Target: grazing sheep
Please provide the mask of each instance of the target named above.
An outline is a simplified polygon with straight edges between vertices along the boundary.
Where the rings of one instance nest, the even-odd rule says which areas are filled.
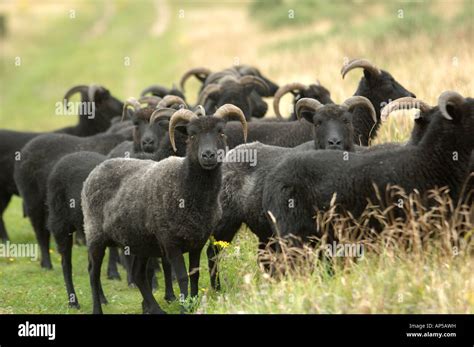
[[[297,116],[306,118],[314,126],[314,140],[306,145],[289,148],[265,145],[258,142],[238,146],[228,153],[228,157],[232,156],[233,152],[239,152],[250,157],[250,153],[254,153],[255,162],[248,161],[242,162],[226,162],[223,166],[223,180],[220,200],[222,204],[223,214],[213,234],[214,240],[231,242],[244,222],[259,239],[259,248],[264,249],[272,235],[272,230],[261,207],[264,183],[268,174],[275,165],[283,160],[285,156],[296,151],[334,149],[346,151],[354,151],[353,141],[352,110],[357,106],[367,107],[375,119],[375,111],[369,100],[363,97],[357,96],[348,99],[341,105],[323,105],[315,99],[301,98],[296,105]],[[220,289],[220,285],[216,262],[219,249],[211,243],[207,249],[207,253],[212,288]]]
[[[310,98],[318,100],[321,104],[334,104],[330,96],[330,92],[323,86],[318,82],[315,84],[306,85],[297,82],[288,84],[280,87],[276,92],[274,96],[273,106],[276,117],[283,120],[280,110],[280,102],[282,97],[286,94],[291,92],[294,97],[293,102],[294,110],[296,106],[297,101],[303,98]],[[292,111],[288,120],[293,121],[297,119],[296,112]]]
[[[464,98],[456,92],[444,92],[439,98],[438,107],[432,115],[432,119],[425,134],[417,145],[406,145],[390,151],[377,151],[370,153],[350,153],[348,160],[344,160],[342,151],[327,151],[295,153],[289,155],[271,171],[266,180],[263,195],[263,211],[272,213],[276,220],[275,224],[283,237],[292,233],[303,238],[313,235],[317,235],[315,222],[313,218],[315,211],[324,211],[329,208],[332,197],[336,194],[336,203],[341,212],[347,211],[357,218],[362,213],[369,201],[374,203],[378,202],[375,186],[383,193],[390,186],[397,185],[409,193],[416,189],[423,194],[432,188],[448,186],[452,199],[457,200],[463,183],[467,177],[470,158],[474,145],[474,98]],[[381,201],[387,207],[395,201]],[[290,208],[289,201],[294,202]]]
[[[72,87],[66,94],[64,98],[64,103],[67,104],[71,96],[77,93],[81,93],[82,97],[82,102],[94,102],[95,106],[95,116],[93,117],[87,113],[80,113],[77,125],[56,130],[57,133],[65,133],[78,136],[90,136],[105,131],[110,127],[112,118],[121,114],[123,103],[111,95],[109,91],[103,87],[97,86],[81,86]],[[2,167],[0,174],[0,241],[4,242],[8,240],[8,236],[3,219],[3,214],[9,203],[12,196],[19,194],[13,176],[15,160],[16,161],[21,159],[21,150],[24,145],[34,138],[42,134],[35,132],[25,132],[9,130],[0,130],[0,167]]]
[[[152,294],[146,269],[146,265],[149,257],[166,257],[171,263],[176,274],[182,297],[186,297],[188,293],[188,277],[182,253],[189,252],[191,295],[195,296],[198,292],[199,266],[200,253],[221,214],[221,210],[218,198],[221,182],[221,164],[219,160],[220,152],[225,149],[225,136],[223,132],[228,118],[238,118],[244,129],[244,134],[247,131],[245,117],[241,110],[232,105],[224,105],[215,112],[214,116],[198,116],[190,110],[182,109],[173,114],[169,127],[169,137],[174,148],[175,129],[186,133],[188,137],[186,158],[171,157],[158,162],[130,159],[112,159],[106,161],[93,170],[84,184],[82,192],[82,203],[87,241],[89,247],[90,277],[93,296],[94,313],[102,313],[100,298],[100,269],[106,246],[114,246],[128,247],[136,257],[133,266],[134,280],[143,297],[143,313],[163,313]]]
[[[47,180],[50,173],[57,161],[67,154],[80,151],[91,151],[106,155],[113,148],[123,141],[131,138],[131,129],[126,128],[121,131],[116,133],[104,133],[86,137],[80,137],[64,134],[59,134],[53,133],[41,135],[28,142],[21,150],[21,160],[15,162],[14,175],[15,182],[23,201],[24,210],[32,223],[41,252],[41,267],[51,269],[52,267],[49,251],[49,244],[50,234],[46,226],[47,215],[46,200],[46,194]]]
[[[366,109],[356,109],[354,120],[355,138],[354,142],[363,146],[368,146],[369,140],[375,138],[378,129],[380,125],[380,110],[391,101],[404,97],[417,97],[396,81],[390,73],[380,69],[365,59],[355,59],[350,61],[342,67],[341,72],[343,78],[350,71],[356,68],[362,68],[365,74],[360,81],[357,89],[354,95],[360,95],[369,99],[374,106],[377,113],[377,121],[375,122],[367,115]],[[356,115],[360,112],[361,116]]]

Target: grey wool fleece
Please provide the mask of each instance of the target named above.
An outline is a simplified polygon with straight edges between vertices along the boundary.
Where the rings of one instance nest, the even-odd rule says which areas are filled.
[[[204,245],[213,230],[214,226],[221,216],[222,210],[218,199],[220,184],[206,185],[208,179],[199,179],[200,175],[220,175],[220,169],[213,172],[200,172],[189,178],[186,158],[170,157],[159,162],[149,160],[127,159],[111,159],[104,162],[94,169],[85,181],[82,192],[82,201],[85,232],[88,245],[95,242],[130,247],[130,253],[145,256],[164,256],[169,248],[178,248],[184,253],[191,249]]]

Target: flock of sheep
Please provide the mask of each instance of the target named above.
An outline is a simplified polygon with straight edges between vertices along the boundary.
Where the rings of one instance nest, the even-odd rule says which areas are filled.
[[[258,238],[259,248],[264,249],[273,237],[296,236],[304,242],[315,236],[322,237],[313,217],[316,211],[326,211],[335,200],[340,211],[348,212],[357,219],[369,202],[378,200],[377,190],[396,185],[408,192],[417,191],[424,193],[433,188],[448,186],[453,200],[464,199],[472,206],[473,184],[468,178],[474,170],[474,100],[452,91],[441,92],[437,105],[431,106],[418,99],[388,73],[364,59],[355,59],[342,66],[342,77],[358,67],[364,72],[355,93],[340,105],[332,101],[328,90],[319,84],[308,85],[293,83],[280,87],[251,66],[237,66],[217,72],[202,68],[192,69],[183,75],[179,89],[152,86],[144,90],[140,98],[118,100],[103,86],[75,86],[66,93],[63,101],[66,106],[72,95],[80,93],[83,103],[93,103],[93,108],[83,108],[77,125],[46,133],[21,132],[0,129],[0,212],[2,216],[13,194],[22,196],[24,215],[30,219],[41,251],[41,268],[52,268],[49,250],[51,233],[62,257],[62,267],[70,306],[80,308],[73,284],[71,256],[74,232],[87,242],[94,313],[102,313],[102,304],[107,302],[101,286],[100,271],[106,248],[110,249],[107,274],[110,279],[119,278],[117,263],[126,266],[129,281],[138,287],[143,297],[143,313],[164,313],[152,294],[157,258],[161,258],[165,282],[165,300],[175,300],[172,283],[173,270],[183,299],[187,297],[190,282],[190,296],[198,295],[200,254],[209,239],[230,242],[244,222]],[[382,121],[398,108],[417,108],[413,131],[407,143],[388,143],[369,147]],[[207,251],[212,288],[220,289],[217,259],[219,248],[210,242]],[[197,105],[187,104],[184,93],[185,82],[193,76],[202,82]],[[287,92],[294,95],[294,108],[289,119],[282,119],[279,107],[280,100]],[[263,118],[269,108],[262,97],[274,97],[274,111],[277,118]],[[9,239],[2,217],[0,221],[0,237],[4,242]],[[249,153],[255,153],[255,160],[232,160],[228,158],[249,158]],[[185,265],[183,253],[189,253],[189,272]],[[377,221],[370,226],[377,229]]]

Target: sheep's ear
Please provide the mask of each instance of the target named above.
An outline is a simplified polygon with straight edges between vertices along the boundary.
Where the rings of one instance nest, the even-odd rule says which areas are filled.
[[[163,119],[165,120],[161,120],[154,122],[162,129],[168,131],[169,129],[169,120]]]
[[[245,94],[248,95],[250,95],[256,88],[256,86],[252,84],[246,84],[248,85],[244,85],[243,89]]]
[[[105,101],[109,98],[110,98],[110,91],[105,88],[99,88],[95,91],[94,95],[94,99],[95,103],[99,104]]]
[[[183,134],[187,136],[188,135],[187,128],[187,123],[183,122],[182,124],[181,122],[179,123],[175,126],[175,130],[176,130]]]
[[[303,118],[309,122],[313,124],[314,122],[314,117],[315,113],[314,109],[306,108],[302,108],[304,109],[300,110],[300,115],[299,113],[300,118]]]
[[[453,104],[450,104],[446,105],[446,110],[448,114],[453,120],[454,121],[459,121],[462,119],[463,115],[462,109],[459,105]]]
[[[364,76],[368,82],[372,82],[374,80],[374,76],[373,75],[369,70],[365,69],[363,69]]]

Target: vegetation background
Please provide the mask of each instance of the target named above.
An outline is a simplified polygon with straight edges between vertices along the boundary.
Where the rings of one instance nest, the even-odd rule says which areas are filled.
[[[97,83],[108,87],[114,95],[123,99],[137,95],[146,86],[157,83],[169,86],[177,81],[187,68],[202,66],[217,70],[236,64],[252,64],[281,84],[296,81],[311,83],[317,79],[330,90],[334,100],[340,102],[354,93],[360,76],[360,72],[352,72],[342,81],[339,71],[346,59],[364,57],[390,72],[406,87],[428,103],[434,104],[442,91],[451,89],[472,97],[473,90],[474,0],[416,1],[333,1],[311,0],[247,1],[57,0],[0,0],[0,13],[4,21],[0,31],[0,127],[19,130],[47,131],[75,123],[76,117],[54,115],[55,104],[72,85]],[[256,238],[244,227],[235,241],[224,250],[222,262],[223,291],[218,294],[210,290],[205,253],[202,258],[200,300],[190,303],[194,312],[202,313],[474,313],[474,260],[468,255],[454,256],[434,249],[422,255],[405,252],[375,252],[355,264],[338,266],[333,277],[317,271],[305,276],[291,276],[276,282],[261,273],[256,262]],[[41,270],[38,262],[19,258],[0,258],[0,313],[91,313],[91,299],[85,247],[75,246],[73,252],[74,279],[81,306],[79,311],[67,307],[59,255],[52,244],[53,271]],[[128,288],[126,281],[112,282],[103,277],[104,289],[110,303],[104,309],[106,313],[141,313],[139,290]],[[20,198],[15,198],[6,212],[6,224],[13,243],[35,243],[34,234],[28,220],[23,218]],[[411,118],[399,114],[383,125],[376,142],[405,141],[412,127]],[[155,294],[167,312],[180,312],[177,303],[168,304],[163,301],[163,280],[160,274],[160,287]],[[188,100],[195,101],[198,83],[193,80],[187,91]],[[445,221],[448,232],[456,227],[449,221]],[[289,110],[290,100],[288,96],[283,101]]]

